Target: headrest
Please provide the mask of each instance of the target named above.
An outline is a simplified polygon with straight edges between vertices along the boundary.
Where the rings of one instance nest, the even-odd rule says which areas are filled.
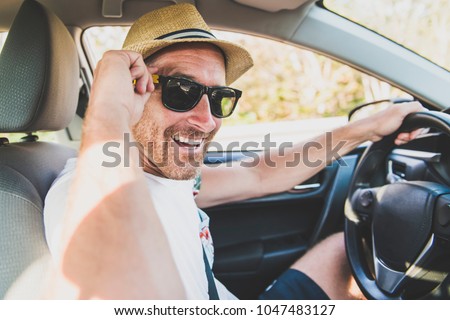
[[[60,130],[67,126],[75,113],[77,103],[79,87],[79,62],[75,44],[69,32],[59,18],[36,1],[30,0],[25,0],[15,18],[9,32],[0,56],[0,132],[29,132],[41,130]]]

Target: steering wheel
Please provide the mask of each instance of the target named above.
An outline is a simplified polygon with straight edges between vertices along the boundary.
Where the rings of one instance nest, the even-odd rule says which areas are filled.
[[[361,157],[352,180],[346,204],[345,238],[347,254],[353,274],[360,288],[368,299],[412,299],[423,298],[442,283],[450,271],[450,186],[438,183],[423,181],[403,181],[386,185],[386,173],[387,157],[395,146],[394,141],[399,132],[408,132],[418,128],[433,128],[450,136],[450,115],[440,112],[431,111],[411,114],[406,118],[397,132],[369,146]]]

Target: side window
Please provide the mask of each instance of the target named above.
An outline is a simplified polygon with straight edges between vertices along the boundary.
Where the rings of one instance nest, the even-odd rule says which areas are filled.
[[[343,64],[326,57],[310,51],[272,40],[234,33],[226,32],[218,32],[221,38],[240,44],[250,51],[256,65],[234,84],[244,92],[243,96],[239,103],[237,114],[224,121],[224,127],[218,135],[229,143],[231,140],[248,139],[261,143],[266,135],[270,133],[270,140],[279,143],[286,141],[294,143],[301,140],[330,130],[347,122],[347,115],[349,111],[359,104],[376,100],[395,97],[408,97],[408,95],[386,83]],[[250,133],[248,137],[236,137],[237,132]]]
[[[129,27],[106,26],[104,27],[92,27],[86,30],[83,34],[82,40],[83,44],[86,49],[89,61],[94,69],[96,65],[106,51],[111,50],[118,50],[120,49],[128,31]]]
[[[219,38],[241,44],[250,51],[254,59],[255,65],[251,70],[231,85],[243,91],[243,95],[234,114],[229,118],[224,119],[222,127],[215,139],[220,145],[222,150],[235,150],[247,142],[251,142],[253,146],[261,143],[270,136],[270,141],[280,143],[284,141],[295,142],[321,133],[346,123],[346,116],[351,109],[360,104],[376,100],[397,97],[409,97],[406,93],[372,77],[343,64],[321,55],[283,43],[254,36],[222,31],[213,31]],[[96,27],[85,31],[84,42],[90,53],[91,62],[95,65],[105,50],[119,49],[128,29],[116,27]]]

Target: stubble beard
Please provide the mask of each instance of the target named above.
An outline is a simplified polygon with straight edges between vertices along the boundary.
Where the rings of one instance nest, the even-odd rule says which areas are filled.
[[[136,126],[134,134],[136,139],[142,147],[140,153],[141,161],[145,171],[154,174],[156,173],[166,178],[176,180],[190,180],[195,178],[199,173],[209,144],[215,135],[216,130],[208,134],[191,128],[182,128],[175,126],[168,127],[163,131],[153,123],[152,127],[144,132]],[[180,148],[172,138],[177,133],[193,138],[205,137],[203,143],[200,147],[202,151],[189,148],[188,152],[179,152]]]

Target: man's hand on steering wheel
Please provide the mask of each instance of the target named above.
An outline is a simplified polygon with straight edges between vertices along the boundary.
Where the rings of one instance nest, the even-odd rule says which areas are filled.
[[[355,122],[354,125],[360,126],[362,131],[367,134],[366,139],[375,142],[379,141],[384,137],[393,133],[400,127],[404,120],[409,114],[424,111],[428,111],[420,103],[416,101],[408,102],[394,104],[390,107],[367,118]],[[408,142],[418,136],[424,130],[418,129],[411,132],[405,132],[398,134],[395,144],[400,145]]]

